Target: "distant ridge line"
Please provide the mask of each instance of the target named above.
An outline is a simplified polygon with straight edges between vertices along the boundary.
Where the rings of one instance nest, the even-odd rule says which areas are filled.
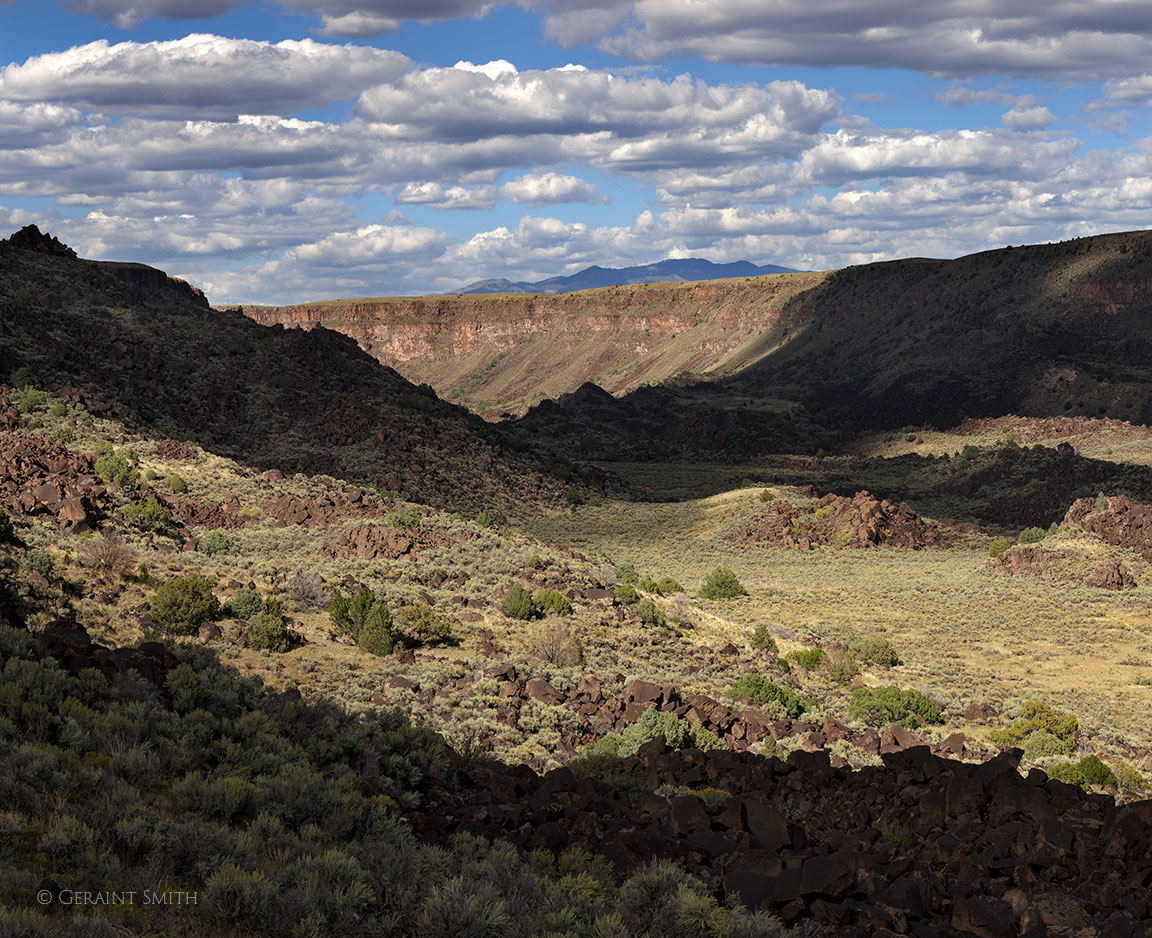
[[[555,277],[533,282],[515,282],[502,278],[487,279],[476,281],[451,292],[456,294],[525,293],[559,294],[603,287],[657,283],[707,280],[799,272],[794,269],[777,265],[758,265],[745,261],[718,264],[701,258],[666,259],[652,264],[620,268],[605,268],[594,265],[567,276]]]

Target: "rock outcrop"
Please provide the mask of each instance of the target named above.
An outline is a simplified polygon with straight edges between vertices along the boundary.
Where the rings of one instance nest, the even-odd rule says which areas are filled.
[[[1135,502],[1121,496],[1108,498],[1102,510],[1097,510],[1097,500],[1088,498],[1076,500],[1070,507],[1062,524],[1069,527],[1075,526],[1098,537],[1105,542],[1118,547],[1125,547],[1134,551],[1147,561],[1152,562],[1152,505]]]
[[[105,486],[98,484],[93,476],[93,457],[73,452],[54,440],[10,431],[0,431],[0,505],[15,517],[45,517],[53,519],[68,533],[79,533],[93,529],[112,508],[113,501]]]
[[[926,547],[946,547],[954,538],[936,525],[926,521],[905,503],[896,504],[876,498],[866,491],[859,491],[851,498],[830,493],[822,497],[811,514],[801,511],[787,501],[777,501],[773,505],[768,519],[741,532],[739,540],[752,544],[767,544],[805,550],[820,546],[855,547],[869,548],[881,546],[916,550]]]

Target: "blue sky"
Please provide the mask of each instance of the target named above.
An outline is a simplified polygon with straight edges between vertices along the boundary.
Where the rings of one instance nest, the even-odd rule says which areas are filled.
[[[816,269],[915,255],[950,257],[993,247],[1147,227],[1152,196],[1152,5],[1136,0],[866,0],[521,0],[288,0],[272,4],[221,0],[66,0],[57,8],[27,0],[0,0],[0,231],[35,222],[91,257],[142,260],[201,285],[214,302],[291,302],[334,297],[442,292],[479,278],[540,279],[597,264],[616,267],[687,255]]]

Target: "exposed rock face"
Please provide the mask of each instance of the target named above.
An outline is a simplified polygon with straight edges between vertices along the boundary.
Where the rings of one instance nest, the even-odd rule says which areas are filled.
[[[11,235],[5,242],[11,246],[17,248],[55,256],[76,257],[76,252],[46,232],[42,234],[36,225],[28,225]]]
[[[1103,511],[1096,511],[1096,499],[1079,499],[1071,505],[1062,524],[1068,526],[1074,525],[1099,537],[1109,544],[1132,549],[1147,561],[1152,562],[1152,505],[1133,502],[1124,497],[1112,497],[1107,500],[1107,505]]]
[[[87,668],[95,668],[110,679],[133,670],[166,694],[167,673],[178,664],[175,655],[159,642],[144,642],[134,648],[108,648],[92,641],[84,628],[73,622],[58,619],[37,636],[45,652],[60,661],[63,667],[74,675]]]
[[[354,338],[366,350],[416,383],[429,383],[444,397],[458,390],[475,403],[520,412],[543,396],[556,397],[592,380],[616,392],[685,373],[718,377],[747,362],[751,347],[764,335],[783,326],[779,313],[785,299],[823,279],[822,273],[607,288],[560,295],[520,294],[365,299],[284,307],[244,307],[242,311],[260,323],[309,328],[319,324]]]
[[[93,457],[72,452],[54,440],[8,431],[0,431],[0,503],[11,515],[51,517],[68,533],[77,533],[93,529],[113,505],[107,489],[93,479]],[[0,410],[5,406],[0,400]]]
[[[1089,581],[1090,585],[1112,590],[1135,588],[1138,584],[1126,565],[1116,560],[1109,560],[1101,563],[1094,571]]]
[[[381,500],[356,487],[351,487],[345,491],[329,491],[314,499],[306,499],[291,495],[284,495],[266,502],[263,507],[265,514],[275,518],[281,526],[290,525],[300,525],[310,528],[329,525],[337,521],[350,518],[363,519],[382,517],[387,511]]]
[[[363,524],[350,529],[338,536],[331,544],[330,551],[336,557],[355,556],[365,560],[392,559],[435,547],[450,546],[461,542],[467,538],[460,536],[451,536],[418,529],[397,528],[384,525]]]
[[[865,490],[850,498],[829,493],[819,500],[814,515],[804,514],[787,501],[777,501],[772,508],[774,515],[762,524],[741,533],[741,539],[748,543],[768,543],[793,549],[809,550],[819,545],[845,547],[869,547],[884,546],[916,550],[926,547],[945,547],[954,538],[923,518],[905,503],[895,505],[889,501],[877,499]]]

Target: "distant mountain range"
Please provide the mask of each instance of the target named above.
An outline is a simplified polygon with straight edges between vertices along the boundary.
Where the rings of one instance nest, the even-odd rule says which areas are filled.
[[[615,269],[591,266],[572,275],[547,279],[535,282],[513,282],[503,278],[482,280],[471,283],[453,292],[463,294],[502,293],[537,293],[560,294],[601,287],[683,281],[694,281],[795,272],[794,269],[776,265],[756,265],[746,261],[718,264],[699,258],[666,259],[652,264]]]

